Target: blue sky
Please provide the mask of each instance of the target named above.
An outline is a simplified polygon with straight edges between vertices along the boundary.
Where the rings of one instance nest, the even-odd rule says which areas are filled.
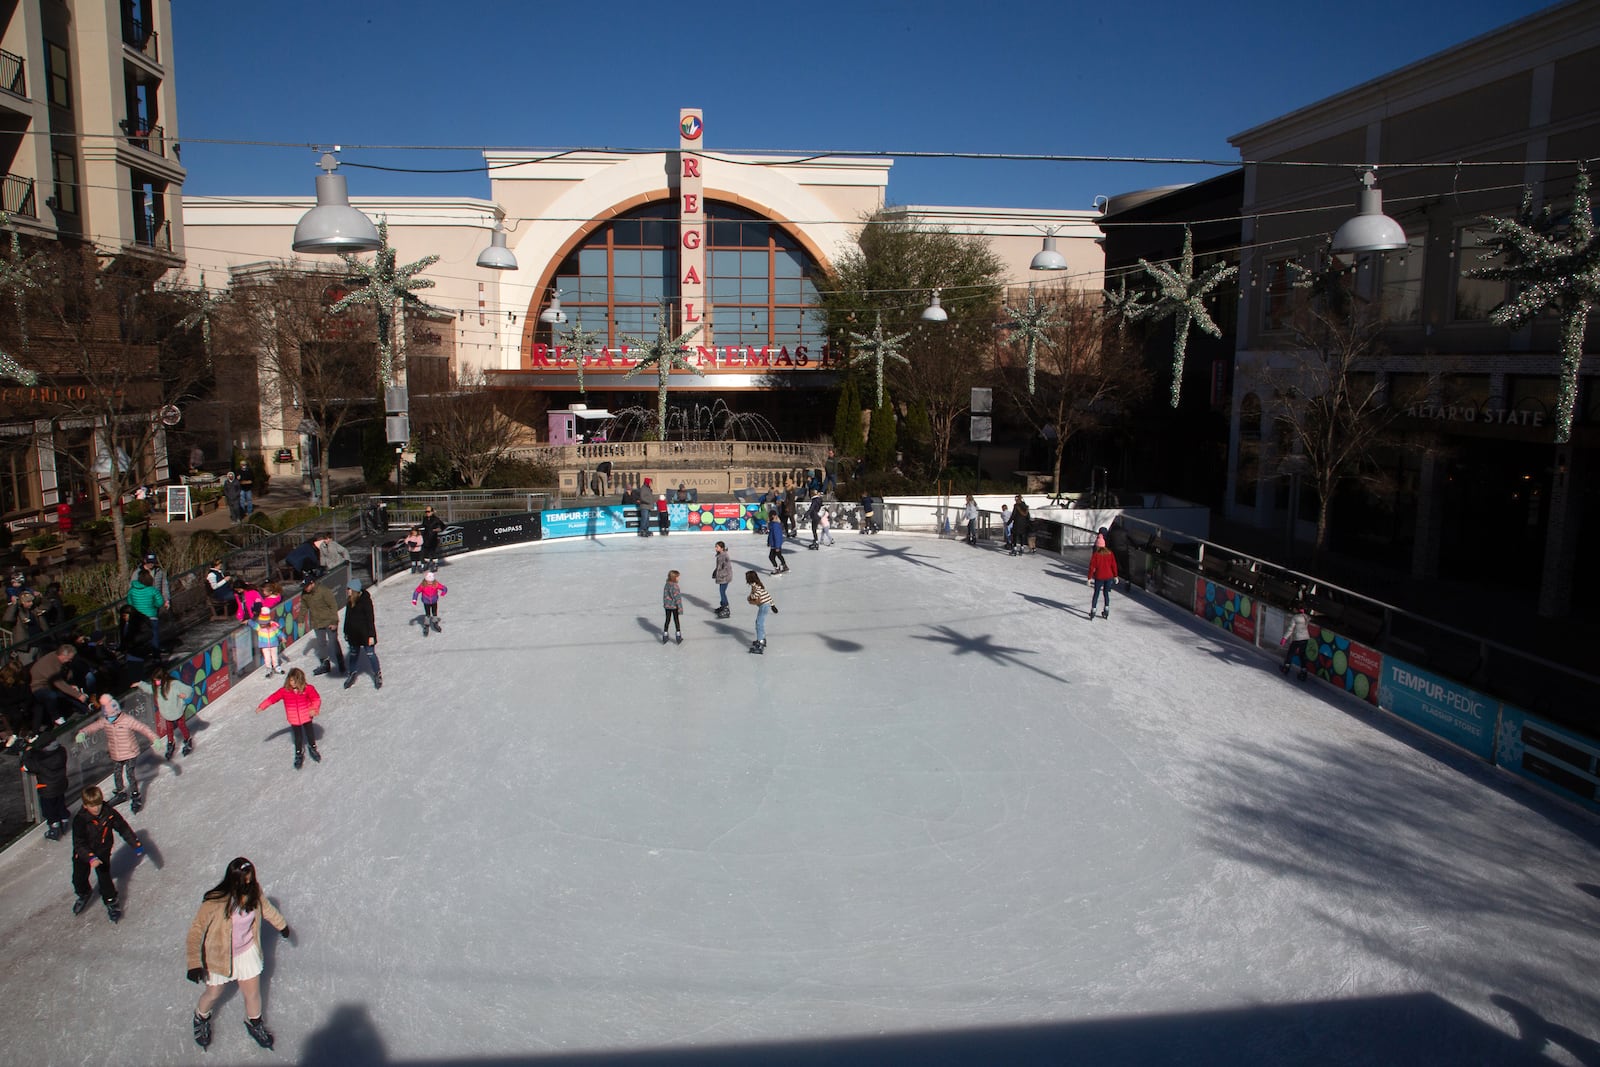
[[[707,148],[1022,153],[1237,158],[1228,136],[1549,6],[1538,0],[1325,0],[1205,4],[1152,0],[1137,4],[884,2],[551,4],[522,0],[283,0],[268,5],[221,0],[173,0],[172,45],[178,78],[180,132],[189,194],[311,195],[315,170],[310,149],[226,142],[409,146],[394,150],[346,147],[344,162],[417,169],[480,167],[478,152],[415,151],[418,146],[662,148],[675,145],[678,107],[704,108]],[[1001,161],[902,160],[891,171],[889,197],[895,203],[1087,209],[1094,196],[1212,176],[1211,168]],[[403,174],[348,168],[352,195],[489,195],[484,173]]]

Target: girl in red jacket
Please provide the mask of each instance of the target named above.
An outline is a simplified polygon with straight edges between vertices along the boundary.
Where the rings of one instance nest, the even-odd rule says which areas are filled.
[[[1103,593],[1104,603],[1101,613],[1101,618],[1108,618],[1109,612],[1110,591],[1119,573],[1115,557],[1106,545],[1104,535],[1098,533],[1088,568],[1088,583],[1094,587],[1089,616],[1093,620],[1095,608]]]
[[[321,701],[317,688],[308,684],[304,672],[299,667],[288,671],[285,684],[262,701],[255,710],[259,713],[272,704],[281,700],[291,729],[295,752],[293,766],[299,770],[303,765],[304,753],[308,751],[313,761],[320,762],[321,756],[316,746],[312,720],[320,711]]]

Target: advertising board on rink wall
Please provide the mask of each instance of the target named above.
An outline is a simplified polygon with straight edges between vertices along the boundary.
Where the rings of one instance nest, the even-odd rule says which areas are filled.
[[[1600,743],[1530,715],[1487,694],[1346,637],[1313,621],[1307,649],[1309,671],[1332,685],[1474,755],[1587,808],[1600,812]],[[1151,560],[1144,588],[1193,612],[1198,617],[1241,640],[1276,654],[1280,635],[1285,631],[1287,611],[1165,560]]]

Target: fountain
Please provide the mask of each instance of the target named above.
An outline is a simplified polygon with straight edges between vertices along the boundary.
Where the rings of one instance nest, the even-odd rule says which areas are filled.
[[[719,398],[709,404],[669,405],[667,411],[667,430],[664,439],[670,441],[748,442],[752,441],[773,442],[781,440],[769,420],[760,414],[734,412]],[[608,436],[611,441],[645,441],[656,420],[654,408],[632,406],[614,411],[615,418]]]

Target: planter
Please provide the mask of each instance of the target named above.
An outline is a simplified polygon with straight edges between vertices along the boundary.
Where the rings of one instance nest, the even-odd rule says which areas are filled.
[[[41,549],[23,547],[23,554],[30,567],[53,566],[64,561],[66,556],[66,548],[63,544]]]

